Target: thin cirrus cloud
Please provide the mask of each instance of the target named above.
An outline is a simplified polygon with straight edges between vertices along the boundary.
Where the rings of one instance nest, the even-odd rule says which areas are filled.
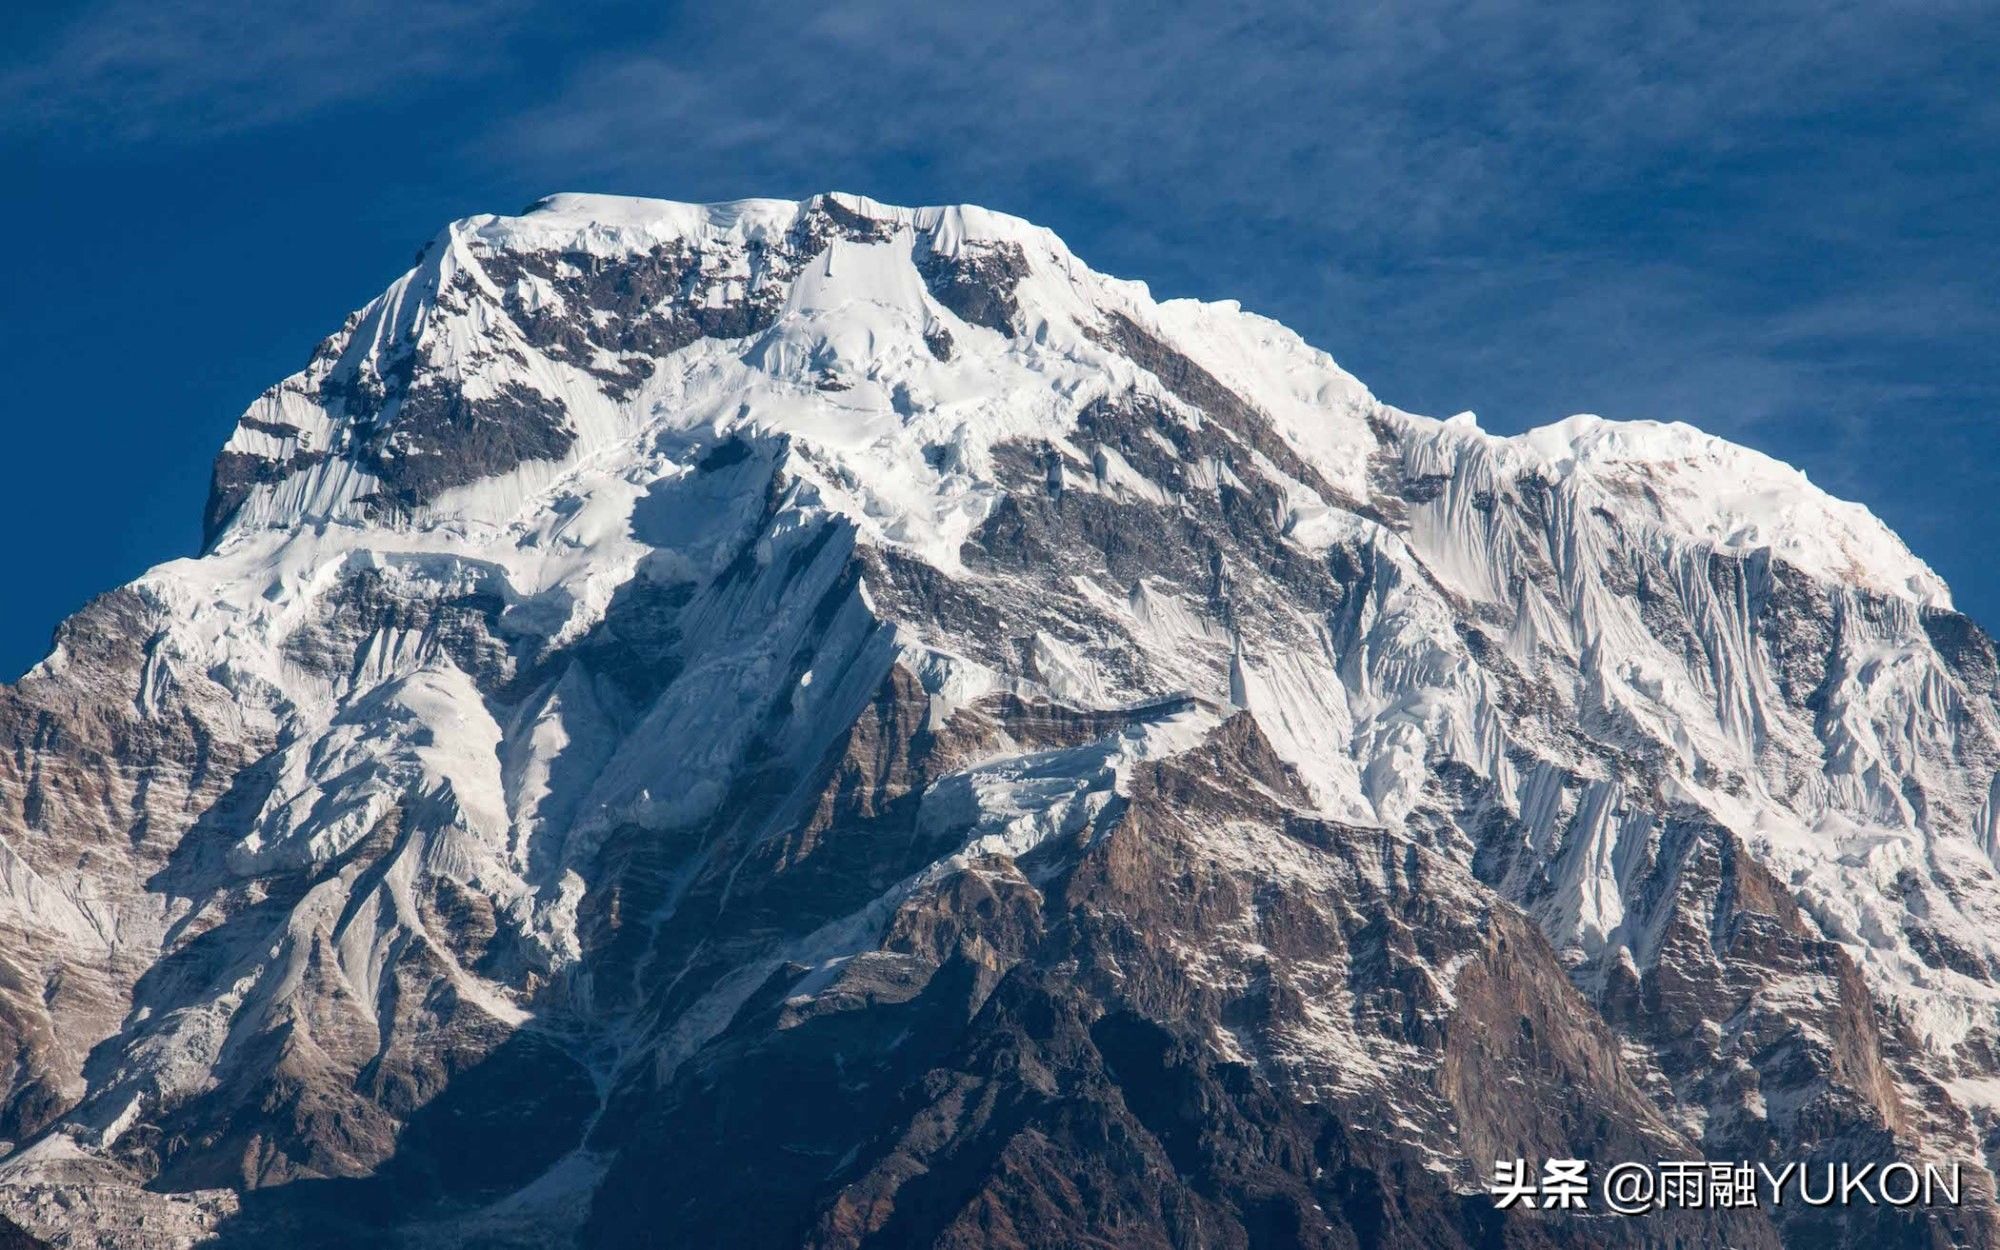
[[[863,1],[825,6],[750,5],[639,51],[609,55],[576,75],[565,92],[503,125],[491,141],[558,166],[619,175],[654,173],[690,156],[720,152],[755,173],[780,177],[888,154],[920,153],[945,169],[979,178],[1060,167],[1067,177],[1103,192],[1192,192],[1213,206],[1316,219],[1336,207],[1346,222],[1407,236],[1448,233],[1469,217],[1453,206],[1476,203],[1479,223],[1531,217],[1546,195],[1615,181],[1677,158],[1719,156],[1756,139],[1755,127],[1809,117],[1927,68],[1931,50],[1858,9],[1715,6],[1702,21],[1686,6],[1579,5],[1557,11],[1515,3],[1312,5],[914,6]]]
[[[526,0],[442,0],[434,4],[390,0],[339,0],[327,4],[258,3],[253,0],[110,0],[85,8],[38,43],[26,42],[0,75],[0,129],[55,134],[98,145],[143,142],[183,143],[298,121],[332,105],[365,101],[430,83],[475,79],[498,66],[498,43],[526,13]]]
[[[1984,234],[1974,217],[1947,204],[1911,223],[1912,195],[1966,196],[1975,164],[1921,182],[1898,175],[1912,142],[1994,148],[1993,115],[1964,94],[1978,8],[1859,5],[1522,5],[1515,0],[1344,5],[908,6],[866,1],[808,7],[756,5],[682,28],[653,48],[605,54],[554,96],[505,120],[481,142],[487,154],[577,180],[648,189],[692,181],[711,193],[908,185],[1036,214],[1045,204],[1102,222],[1103,263],[1146,271],[1205,294],[1245,293],[1305,328],[1348,337],[1368,325],[1432,353],[1439,324],[1481,325],[1462,350],[1504,353],[1509,324],[1578,338],[1580,357],[1638,354],[1660,378],[1622,396],[1627,415],[1695,416],[1676,345],[1718,352],[1729,376],[1760,380],[1747,410],[1792,404],[1813,388],[1771,356],[1810,347],[1817,326],[1848,334],[1855,306],[1881,290],[1896,338],[1958,332],[1948,305],[1906,297],[1965,258],[1951,247],[1897,248],[1895,238]],[[1294,271],[1273,281],[1273,241]]]

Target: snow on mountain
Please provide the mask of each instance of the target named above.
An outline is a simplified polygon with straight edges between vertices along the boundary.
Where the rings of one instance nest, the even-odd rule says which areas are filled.
[[[257,1227],[255,1198],[307,1177],[391,1177],[430,1143],[424,1117],[497,1071],[532,1086],[539,1138],[480,1182],[426,1181],[470,1227],[631,1238],[608,1220],[646,1146],[678,1152],[707,1091],[775,1080],[755,1058],[837,1015],[893,1021],[966,967],[958,1013],[881,1028],[938,1035],[940,1071],[980,1072],[974,1041],[1025,983],[1090,996],[1088,1052],[1125,1055],[1103,1021],[1146,1018],[1279,1091],[1270,1107],[1332,1108],[1365,1171],[1392,1155],[1464,1193],[1508,1150],[1624,1147],[1787,1159],[1818,1151],[1983,1159],[2000,1016],[2000,713],[1993,645],[1886,526],[1777,461],[1684,426],[1575,417],[1513,438],[1396,411],[1284,327],[1227,303],[1155,302],[1143,285],[1095,274],[1045,229],[976,207],[901,209],[850,196],[708,205],[566,195],[446,227],[407,273],[249,408],[218,459],[205,553],[161,566],[82,612],[0,708],[5,1011],[14,1061],[0,1184],[15,1220],[67,1244],[153,1245],[144,1228]],[[938,1142],[884,1162],[819,1124],[838,1198],[803,1178],[783,1193],[821,1244],[861,1244]],[[1487,1101],[1479,1066],[1526,1084],[1589,1085],[1598,1134]],[[1540,1043],[1467,1057],[1460,1036],[1518,1020]],[[885,1057],[867,1115],[918,1087]],[[96,1212],[98,1239],[57,1227],[77,1202]],[[1729,1235],[1791,1239],[1784,1221]]]

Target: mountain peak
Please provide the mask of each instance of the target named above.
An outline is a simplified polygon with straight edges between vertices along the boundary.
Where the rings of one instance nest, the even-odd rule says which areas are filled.
[[[989,419],[963,422],[970,437],[1010,437],[1025,420],[1054,435],[1075,396],[1092,387],[1091,366],[1117,355],[1100,342],[1105,317],[1157,324],[1143,287],[1106,278],[1082,267],[1054,235],[1017,219],[971,207],[904,209],[840,195],[706,205],[565,194],[542,201],[520,217],[476,217],[452,224],[413,269],[321,346],[306,369],[264,394],[246,415],[219,460],[208,519],[211,545],[230,527],[287,529],[306,519],[357,521],[459,515],[502,524],[514,499],[648,426],[734,419],[704,410],[701,394],[747,385],[784,410],[803,394],[824,411],[793,414],[817,430],[838,412],[860,427],[882,418],[916,423],[934,390],[964,416],[985,408]],[[466,490],[504,477],[499,499]],[[763,377],[724,377],[733,363]]]
[[[497,236],[568,233],[582,239],[616,231],[651,237],[713,238],[732,237],[775,242],[817,214],[848,222],[874,221],[889,229],[908,228],[931,236],[945,247],[958,238],[1061,244],[1051,233],[1023,219],[972,204],[910,208],[884,204],[864,196],[840,192],[819,193],[800,200],[754,198],[710,203],[566,192],[543,197],[515,216],[474,216],[459,224]]]
[[[476,216],[451,224],[413,268],[319,348],[310,364],[254,403],[218,460],[207,520],[211,546],[232,526],[289,529],[306,520],[401,523],[453,516],[499,525],[569,468],[657,424],[724,426],[754,408],[753,421],[832,444],[885,423],[903,428],[909,452],[891,473],[902,480],[938,476],[920,461],[949,411],[962,462],[1009,438],[1061,439],[1074,408],[1123,387],[1214,386],[1268,418],[1350,505],[1369,498],[1370,423],[1389,423],[1438,448],[1471,448],[1475,494],[1521,472],[1594,480],[1671,533],[1727,551],[1767,550],[1814,573],[1933,606],[1950,605],[1944,584],[1864,507],[1831,499],[1789,466],[1686,426],[1575,417],[1509,439],[1486,434],[1472,421],[1435,422],[1381,406],[1358,381],[1282,327],[1226,303],[1154,302],[1145,287],[1092,272],[1050,231],[976,206],[901,208],[846,194],[705,204],[568,193],[546,197],[517,217]]]

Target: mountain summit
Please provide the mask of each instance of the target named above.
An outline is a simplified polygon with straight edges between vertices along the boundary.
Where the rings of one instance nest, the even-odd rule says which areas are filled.
[[[1167,300],[1090,270],[1047,230],[975,207],[900,209],[845,195],[705,206],[569,194],[446,227],[399,280],[249,408],[216,463],[203,555],[158,567],[64,623],[49,658],[0,696],[1,1214],[57,1245],[1102,1246],[1924,1246],[1999,1242],[1991,1170],[2000,1077],[2000,661],[1936,576],[1875,518],[1767,457],[1684,426],[1574,418],[1511,439],[1394,410],[1285,328],[1231,305]],[[1964,1205],[1705,1208],[1620,1220],[1495,1206],[1498,1161],[1958,1162]]]

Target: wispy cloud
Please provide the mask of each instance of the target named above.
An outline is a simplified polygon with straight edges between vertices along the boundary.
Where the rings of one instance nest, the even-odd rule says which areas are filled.
[[[337,0],[327,3],[260,3],[255,0],[106,0],[86,9],[40,44],[20,45],[0,75],[0,129],[87,142],[189,141],[296,120],[334,104],[372,100],[439,80],[462,80],[493,68],[502,38],[526,9],[525,0],[441,0],[432,4],[399,0]]]
[[[1468,313],[1578,337],[1580,352],[1647,352],[1650,344],[1607,340],[1621,322],[1658,318],[1655,354],[1682,330],[1718,327],[1734,374],[1776,378],[1783,369],[1751,366],[1771,334],[1746,323],[1776,314],[1792,318],[1794,340],[1893,275],[1908,290],[1928,259],[1883,276],[1884,215],[1909,208],[1910,188],[1867,162],[1899,145],[1883,119],[1931,115],[1935,126],[1979,127],[1973,101],[1949,99],[1966,77],[1952,62],[1977,32],[1979,6],[1847,4],[1534,6],[1514,0],[1324,4],[931,5],[847,0],[821,6],[754,4],[585,66],[555,96],[503,123],[484,141],[488,155],[577,183],[708,194],[818,190],[828,185],[966,199],[1085,220],[1099,263],[1153,273],[1186,291],[1276,295],[1280,315],[1341,335],[1379,328],[1437,352],[1436,317],[1458,326]],[[1905,334],[1923,334],[1943,310],[1907,299],[1896,307]],[[1627,395],[1634,410],[1668,393]]]
[[[1671,179],[1676,160],[1755,147],[1760,123],[1810,118],[1919,72],[1939,53],[1934,41],[1899,36],[1893,10],[1860,6],[1537,6],[1506,0],[1348,4],[1132,4],[1104,7],[1031,0],[1007,6],[915,6],[878,0],[849,0],[824,5],[751,4],[650,47],[609,56],[579,72],[557,98],[502,127],[495,140],[507,150],[570,171],[653,177],[689,160],[724,155],[752,177],[809,177],[813,171],[915,155],[958,178],[1023,181],[1052,174],[1117,198],[1169,189],[1208,208],[1312,219],[1336,209],[1347,226],[1392,232],[1398,242],[1450,232],[1476,209],[1479,226],[1529,221],[1558,193],[1618,185],[1637,173]]]

